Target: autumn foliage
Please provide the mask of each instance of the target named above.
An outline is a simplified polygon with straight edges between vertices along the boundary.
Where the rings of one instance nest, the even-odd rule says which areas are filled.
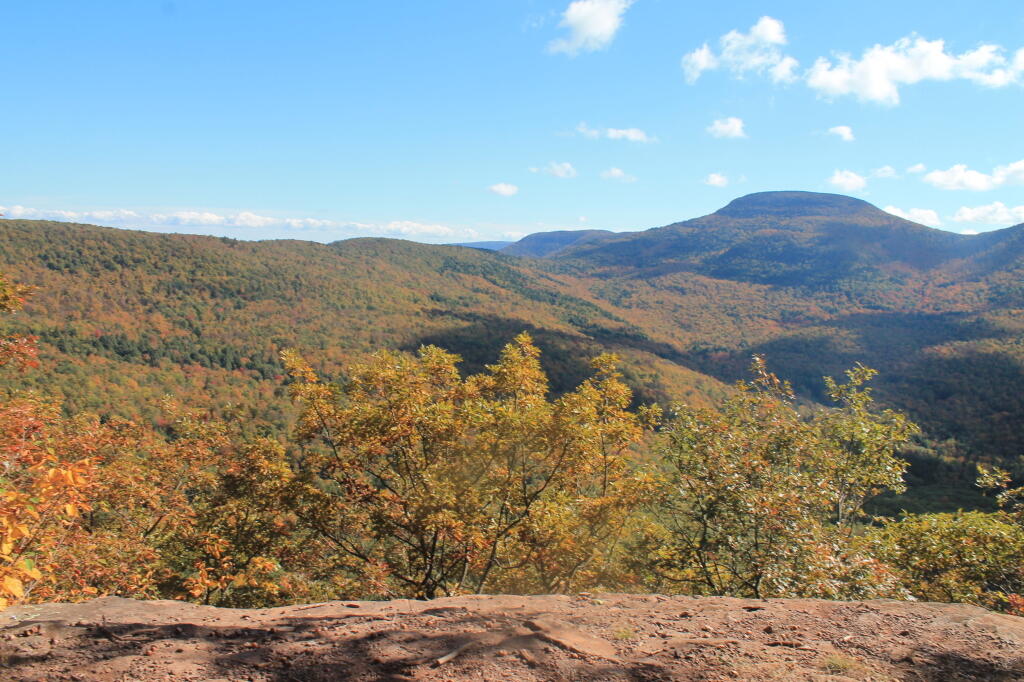
[[[642,440],[644,427],[657,421],[657,410],[628,411],[632,394],[617,375],[614,357],[602,356],[594,361],[596,376],[557,400],[549,401],[547,382],[530,339],[525,333],[504,349],[499,360],[484,373],[463,379],[456,368],[456,357],[437,348],[423,348],[417,356],[381,352],[368,364],[356,367],[343,390],[322,383],[302,360],[290,354],[286,363],[295,381],[291,389],[304,408],[295,433],[300,442],[319,445],[304,452],[298,495],[298,514],[331,546],[336,559],[359,582],[380,595],[428,597],[471,591],[564,591],[600,583],[614,576],[617,555],[650,487],[649,477],[635,462],[631,448]]]
[[[912,597],[970,602],[1021,613],[1024,588],[1024,488],[1014,488],[1006,471],[985,471],[980,484],[999,493],[999,511],[873,519],[863,509],[872,495],[902,489],[906,463],[898,454],[918,431],[901,413],[875,409],[867,384],[875,372],[858,364],[842,382],[824,380],[831,407],[799,405],[790,388],[756,356],[751,373],[717,409],[678,404],[666,420],[658,407],[637,407],[612,355],[592,360],[591,375],[572,390],[553,396],[536,346],[525,332],[504,347],[495,363],[472,375],[460,371],[458,356],[430,345],[413,354],[382,350],[335,381],[325,380],[296,352],[281,356],[296,414],[291,435],[275,436],[248,421],[244,405],[211,412],[164,400],[159,423],[148,423],[67,410],[58,401],[31,391],[10,392],[0,403],[0,603],[85,599],[100,595],[169,598],[243,607],[342,598],[424,597],[483,592],[548,593],[595,589],[824,598]],[[0,346],[0,366],[10,373],[30,369],[35,357],[32,338],[6,338]],[[15,315],[27,291],[0,277],[0,307]]]

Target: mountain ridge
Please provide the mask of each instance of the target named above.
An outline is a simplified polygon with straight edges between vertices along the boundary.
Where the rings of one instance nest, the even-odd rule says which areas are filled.
[[[556,391],[572,386],[590,372],[586,358],[608,350],[622,356],[628,380],[643,401],[711,403],[744,375],[751,354],[759,353],[807,399],[821,400],[821,379],[861,362],[882,371],[876,390],[885,404],[907,411],[937,439],[955,438],[971,451],[1009,457],[1024,451],[1024,436],[1013,425],[1023,420],[1024,339],[1024,225],[978,236],[952,235],[891,216],[861,200],[811,193],[778,193],[743,196],[714,214],[642,232],[559,236],[550,258],[380,238],[360,238],[325,244],[292,240],[250,242],[214,237],[141,232],[46,221],[0,221],[0,268],[13,279],[39,287],[12,327],[39,336],[54,369],[28,377],[34,387],[59,386],[70,407],[109,412],[115,403],[132,409],[180,391],[203,404],[239,404],[255,396],[274,406],[260,419],[277,424],[289,408],[281,392],[279,350],[294,346],[311,356],[328,375],[380,348],[414,349],[427,342],[462,354],[466,371],[479,371],[516,332],[529,330],[537,340]],[[776,205],[771,215],[750,211],[767,201]],[[95,389],[100,375],[109,382],[105,391]],[[833,207],[853,207],[852,216]]]

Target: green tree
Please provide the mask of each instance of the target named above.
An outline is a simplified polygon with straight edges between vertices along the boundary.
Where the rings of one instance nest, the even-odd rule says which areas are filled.
[[[958,512],[952,513],[910,515],[871,530],[863,540],[865,549],[897,571],[902,585],[915,597],[922,600],[946,602],[963,602],[1022,613],[1020,594],[1024,593],[1024,568],[1020,562],[1024,552],[1024,529],[1006,513]]]
[[[886,488],[899,488],[904,464],[893,455],[896,447],[907,440],[914,429],[903,417],[887,412],[877,416],[870,411],[870,395],[859,388],[872,372],[860,367],[848,373],[849,383],[839,385],[829,379],[827,386],[838,407],[805,420],[798,411],[789,385],[768,371],[762,358],[754,357],[751,381],[738,384],[738,393],[717,411],[682,407],[668,432],[668,441],[662,452],[668,473],[656,513],[664,525],[661,550],[654,554],[654,569],[661,580],[689,592],[746,596],[861,596],[884,593],[894,584],[882,564],[855,551],[851,543],[852,524],[867,497]]]

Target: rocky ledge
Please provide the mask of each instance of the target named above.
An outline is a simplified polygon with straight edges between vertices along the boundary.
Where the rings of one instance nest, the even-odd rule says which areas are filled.
[[[963,605],[883,601],[845,602],[584,594],[573,596],[467,596],[430,601],[338,602],[257,610],[222,609],[177,602],[104,598],[77,604],[47,604],[12,608],[0,613],[0,679],[25,681],[208,680],[296,681],[321,680],[705,680],[1024,680],[1024,619]]]

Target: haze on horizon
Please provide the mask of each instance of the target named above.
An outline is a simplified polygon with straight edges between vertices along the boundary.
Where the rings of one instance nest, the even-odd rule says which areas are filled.
[[[389,236],[431,242],[517,239],[527,233],[563,229],[637,230],[709,214],[741,194],[786,189],[849,194],[914,221],[954,232],[982,232],[1024,222],[1024,149],[1018,139],[1024,80],[1024,5],[1007,0],[977,6],[866,2],[857,7],[745,1],[715,8],[640,0],[528,0],[499,4],[443,2],[397,8],[376,4],[165,1],[88,4],[44,0],[7,6],[0,13],[9,30],[0,50],[10,104],[0,111],[7,163],[0,177],[0,212],[11,218],[58,219],[156,231],[199,233],[247,239],[288,238],[327,242],[356,236]]]

